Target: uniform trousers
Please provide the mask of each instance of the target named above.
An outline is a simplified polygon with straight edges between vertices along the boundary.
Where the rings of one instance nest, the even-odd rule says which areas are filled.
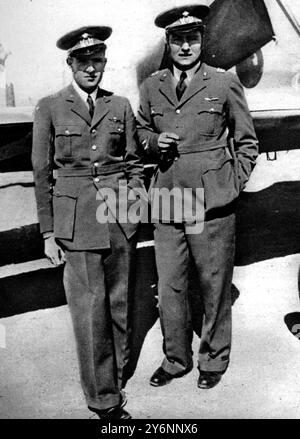
[[[205,371],[225,372],[228,365],[231,345],[231,287],[234,262],[235,238],[235,213],[223,217],[213,218],[204,222],[204,230],[198,234],[188,234],[185,224],[176,224],[156,223],[154,232],[156,260],[159,279],[158,290],[160,319],[163,337],[163,349],[165,356],[162,365],[163,369],[173,375],[184,372],[192,367],[193,362],[191,345],[193,334],[193,328],[192,317],[202,323],[201,339],[198,357],[198,369]],[[194,300],[188,293],[188,275],[191,257],[198,277],[198,294],[201,298],[194,296]]]
[[[66,264],[64,272],[64,286],[73,324],[79,364],[81,383],[88,407],[101,410],[118,405],[120,401],[120,391],[124,384],[125,369],[129,358],[130,307],[132,278],[132,266],[136,243],[133,237],[129,242],[117,224],[109,224],[111,248],[106,250],[82,251],[66,251]]]

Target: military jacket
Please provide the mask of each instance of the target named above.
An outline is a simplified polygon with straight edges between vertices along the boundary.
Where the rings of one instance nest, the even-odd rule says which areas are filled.
[[[173,74],[168,68],[153,74],[145,80],[140,89],[140,104],[138,112],[137,121],[139,139],[147,155],[159,165],[151,187],[171,189],[175,187],[184,188],[204,188],[204,203],[206,211],[225,206],[235,200],[247,181],[254,166],[258,151],[258,144],[252,121],[242,87],[236,75],[230,72],[208,66],[203,63],[196,73],[182,96],[181,100],[177,100]],[[174,157],[166,161],[165,157],[158,148],[158,138],[161,132],[176,133],[180,139]]]
[[[99,89],[92,120],[87,107],[72,85],[55,94],[41,99],[37,105],[34,118],[32,158],[38,214],[41,232],[54,231],[55,236],[64,247],[71,250],[82,250],[110,248],[109,224],[100,222],[97,213],[100,205],[107,198],[100,192],[107,188],[115,190],[117,203],[119,184],[131,187],[143,187],[143,167],[138,151],[135,121],[131,107],[127,99]],[[128,239],[134,234],[137,225],[125,221],[120,226]],[[57,181],[53,183],[52,175],[55,168],[58,176]]]

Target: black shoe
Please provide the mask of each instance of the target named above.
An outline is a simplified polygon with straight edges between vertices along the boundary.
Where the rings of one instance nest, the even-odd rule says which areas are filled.
[[[150,385],[157,387],[166,385],[167,384],[173,379],[173,375],[172,375],[167,372],[161,367],[159,367],[154,373],[150,379]]]
[[[120,393],[120,404],[111,408],[102,410],[97,409],[90,407],[88,407],[89,409],[98,415],[100,419],[130,419],[132,418],[130,414],[125,410],[122,408],[127,404],[127,400],[126,396],[125,391],[121,390]]]
[[[193,367],[192,364],[189,368],[182,372],[180,372],[176,374],[171,374],[167,372],[161,367],[158,368],[154,373],[150,379],[150,385],[157,387],[162,386],[163,386],[169,383],[172,379],[181,377],[185,375],[191,371]]]
[[[130,414],[120,406],[116,406],[106,410],[102,410],[97,412],[97,416],[98,415],[100,419],[130,419],[132,418]]]
[[[212,388],[217,385],[220,381],[222,376],[222,372],[200,371],[200,374],[198,379],[197,386],[202,389],[208,389]]]
[[[102,410],[95,409],[91,407],[88,407],[91,411],[97,414],[100,419],[130,419],[132,418],[130,414],[119,405],[114,407]]]

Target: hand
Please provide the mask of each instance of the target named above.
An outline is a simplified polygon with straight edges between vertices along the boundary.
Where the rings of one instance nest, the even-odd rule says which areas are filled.
[[[158,138],[158,147],[160,148],[161,152],[165,152],[169,150],[170,147],[175,146],[176,146],[179,140],[179,136],[177,134],[164,132],[160,134]]]
[[[52,235],[44,239],[44,252],[46,256],[53,265],[58,266],[64,263],[65,261],[65,255],[63,251],[60,246],[56,243],[54,236],[55,235]]]

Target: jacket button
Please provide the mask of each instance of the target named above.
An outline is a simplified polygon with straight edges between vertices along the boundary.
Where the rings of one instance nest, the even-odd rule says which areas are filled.
[[[178,114],[182,111],[179,109],[177,109],[176,112]]]
[[[101,178],[97,177],[93,179],[95,180],[94,181],[97,183],[101,180],[99,179]]]
[[[212,113],[214,112],[214,108],[210,108],[209,112]]]
[[[96,129],[92,129],[91,132],[93,134],[97,133],[96,132]]]
[[[95,146],[94,144],[92,147],[92,150],[96,150],[97,148],[96,144]]]
[[[66,129],[65,132],[66,135],[69,135],[70,133],[68,129]]]
[[[94,162],[94,166],[97,167],[99,166],[99,162]]]

